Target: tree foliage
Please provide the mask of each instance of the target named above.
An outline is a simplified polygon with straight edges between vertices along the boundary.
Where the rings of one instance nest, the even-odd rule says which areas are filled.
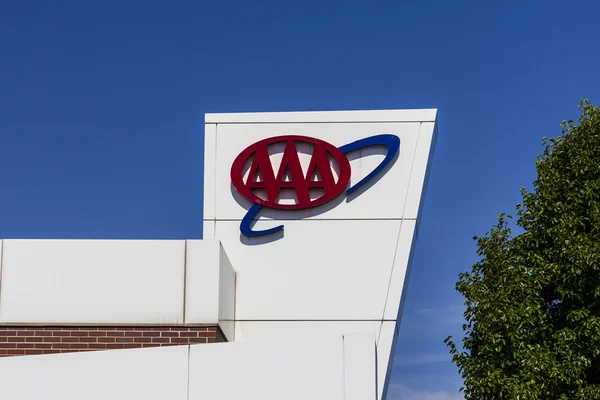
[[[469,273],[460,273],[456,288],[465,298],[465,321],[461,350],[449,336],[445,341],[464,380],[465,399],[573,400],[600,399],[600,108],[583,99],[580,105],[581,114],[577,122],[567,121],[562,122],[562,135],[555,139],[544,138],[544,151],[536,160],[537,178],[533,184],[533,191],[521,190],[523,201],[517,205],[515,222],[521,233],[513,234],[509,223],[511,217],[501,213],[498,221],[484,237],[475,237],[480,258]]]

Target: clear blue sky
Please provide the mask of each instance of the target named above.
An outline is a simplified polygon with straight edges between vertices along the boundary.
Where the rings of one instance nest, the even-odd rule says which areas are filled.
[[[476,258],[472,236],[484,234],[502,211],[511,211],[519,200],[519,188],[530,184],[535,175],[534,159],[541,150],[541,137],[558,135],[560,120],[575,117],[580,96],[600,103],[600,57],[597,20],[600,10],[599,2],[533,1],[483,2],[479,1],[291,1],[234,1],[155,2],[3,1],[0,10],[0,238],[201,238],[202,214],[203,115],[207,112],[268,111],[437,107],[439,111],[439,140],[433,166],[396,359],[391,392],[396,400],[454,400],[460,380],[442,342],[448,334],[460,334],[462,300],[453,288],[459,272],[469,269]]]

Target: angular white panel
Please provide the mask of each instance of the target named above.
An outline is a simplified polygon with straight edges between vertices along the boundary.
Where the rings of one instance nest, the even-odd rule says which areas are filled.
[[[316,341],[292,341],[283,339],[279,341],[265,342],[244,342],[209,344],[190,346],[189,400],[220,399],[226,400],[249,399],[274,400],[344,400],[343,346],[341,337],[327,337]]]
[[[228,340],[233,340],[234,334],[234,327],[233,322],[235,314],[235,273],[225,251],[218,240],[187,240],[186,245],[186,279],[185,324],[218,324]]]
[[[414,251],[414,243],[416,240],[416,220],[403,220],[398,241],[393,267],[393,271],[391,276],[383,319],[388,320],[396,320],[399,316],[400,307],[405,296],[408,283],[409,269],[412,252]]]
[[[234,340],[235,328],[234,324],[235,314],[236,286],[236,274],[226,253],[223,247],[220,244],[220,257],[219,308],[219,325],[225,336],[228,340],[232,341]]]
[[[186,260],[185,319],[185,323],[211,323],[216,324],[219,320],[219,311],[220,301],[219,297],[220,287],[220,243],[215,240],[186,240]]]
[[[240,238],[239,221],[217,221],[217,234],[237,272],[237,297],[236,320],[382,320],[401,221],[396,220],[332,221],[301,220],[297,221],[285,221],[284,238],[259,245],[260,240],[248,240]],[[262,229],[260,220],[256,229]]]
[[[0,398],[20,400],[103,400],[108,399],[187,400],[188,374],[188,346],[77,353],[36,356],[8,357],[0,359]]]
[[[395,352],[395,347],[398,335],[397,323],[393,321],[384,321],[381,326],[381,330],[377,344],[378,397],[380,399],[385,399],[387,386],[392,372],[393,359]]]
[[[375,333],[378,338],[377,350],[378,398],[382,397],[390,371],[388,367],[397,333],[396,320],[401,312],[420,211],[435,141],[436,110],[386,110],[370,111],[287,113],[208,114],[205,121],[217,124],[215,176],[216,199],[215,224],[210,236],[220,239],[237,271],[236,324],[235,340],[254,342],[308,338],[314,340],[332,335],[347,334],[351,331]],[[266,138],[283,135],[302,135],[321,139],[337,147],[378,134],[396,134],[400,139],[400,150],[397,158],[359,196],[347,198],[344,194],[329,203],[313,209],[292,212],[262,208],[253,225],[254,230],[268,229],[283,224],[284,232],[261,238],[248,238],[240,234],[240,222],[252,204],[240,196],[231,185],[230,172],[233,161],[246,147]],[[351,186],[372,171],[384,157],[383,151],[373,146],[348,155],[352,169]],[[360,399],[372,393],[349,389],[346,394]],[[282,154],[271,154],[274,170],[278,170]],[[300,160],[305,171],[311,157],[301,151]],[[366,370],[356,374],[357,378],[369,375]]]
[[[406,218],[416,219],[418,216],[424,200],[423,195],[426,188],[426,183],[430,165],[435,145],[435,122],[426,122],[421,124],[418,137],[418,141],[408,189],[406,203],[403,216]]]
[[[408,109],[406,110],[362,110],[340,111],[318,111],[296,112],[272,112],[250,113],[211,113],[205,114],[205,123],[211,123],[223,124],[234,123],[322,123],[391,122],[412,122],[435,121],[437,112],[437,109]]]
[[[214,167],[216,163],[216,125],[212,124],[206,124],[205,127],[204,170],[204,195],[203,199],[204,205],[203,219],[210,220],[215,218],[215,198],[216,192],[215,169]]]
[[[264,209],[260,215],[266,218],[287,219],[309,218],[314,219],[381,219],[402,218],[417,142],[420,123],[363,123],[315,124],[305,123],[301,124],[242,124],[218,125],[217,130],[216,198],[216,218],[241,220],[252,204],[237,193],[231,184],[230,171],[233,161],[248,146],[265,138],[283,135],[303,135],[320,138],[338,147],[366,137],[381,134],[397,134],[400,139],[399,155],[395,162],[384,175],[380,176],[375,184],[357,197],[348,198],[344,195],[329,203],[311,210],[293,212]],[[356,154],[350,154],[352,174],[351,185],[357,182],[369,173],[383,160],[384,154],[376,148],[367,148]],[[301,158],[305,172],[311,157]],[[273,168],[277,171],[280,165],[274,161]],[[204,192],[209,196],[213,193]],[[357,159],[357,154],[363,156]]]
[[[183,323],[184,241],[90,240],[4,240],[3,253],[2,292],[0,296],[0,323],[56,323],[89,324],[108,323],[113,324],[126,323],[159,324]]]
[[[377,370],[375,336],[372,334],[346,334],[343,336],[344,348],[344,374],[345,400],[376,400],[377,396],[377,383],[376,378],[377,374]]]
[[[287,338],[291,340],[317,340],[322,337],[329,336],[341,337],[343,334],[362,333],[368,333],[372,334],[376,337],[380,337],[381,321],[236,321],[236,341],[263,341],[270,342],[283,338]]]

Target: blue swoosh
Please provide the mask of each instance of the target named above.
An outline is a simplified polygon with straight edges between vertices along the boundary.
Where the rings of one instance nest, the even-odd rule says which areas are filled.
[[[382,170],[394,158],[400,147],[400,140],[397,136],[389,134],[382,134],[358,140],[354,142],[345,145],[338,148],[342,153],[346,154],[351,152],[357,150],[375,145],[381,145],[386,146],[388,150],[384,160],[372,171],[364,178],[356,184],[348,189],[347,189],[346,194],[351,194],[365,184]]]
[[[259,204],[254,204],[248,211],[242,220],[240,224],[240,230],[242,234],[248,237],[257,237],[271,234],[283,230],[284,226],[282,225],[272,228],[265,230],[256,231],[251,229],[252,222],[263,206]]]

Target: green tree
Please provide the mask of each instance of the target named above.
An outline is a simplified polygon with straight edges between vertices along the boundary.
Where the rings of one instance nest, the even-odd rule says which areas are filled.
[[[544,138],[544,151],[536,160],[537,178],[533,184],[533,191],[522,190],[522,204],[517,204],[515,221],[520,234],[513,234],[509,222],[513,218],[501,213],[497,224],[483,237],[475,237],[480,258],[469,273],[460,273],[456,288],[465,298],[465,322],[461,350],[450,336],[445,341],[464,381],[463,391],[466,399],[573,400],[600,399],[600,108],[582,99],[579,108],[582,112],[577,123],[565,120],[562,124],[562,135],[555,139]]]

